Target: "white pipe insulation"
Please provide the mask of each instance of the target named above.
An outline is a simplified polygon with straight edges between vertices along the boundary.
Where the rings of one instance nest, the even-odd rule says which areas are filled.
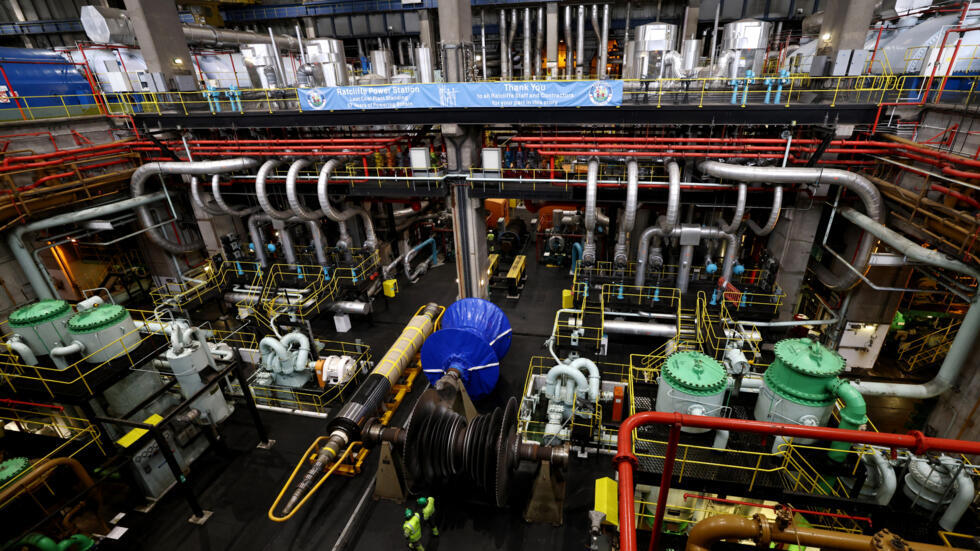
[[[662,223],[661,228],[665,233],[673,231],[677,226],[679,220],[680,204],[680,169],[678,164],[674,161],[669,161],[666,165],[668,176],[668,201],[666,217],[662,219]]]
[[[144,164],[134,171],[131,178],[131,190],[133,198],[138,198],[144,195],[146,182],[151,175],[166,174],[177,174],[198,175],[228,173],[253,168],[258,164],[256,160],[247,158],[228,159],[211,161],[181,162],[157,162]],[[174,254],[184,254],[198,250],[204,247],[203,241],[199,239],[189,240],[183,243],[175,243],[171,241],[162,233],[153,220],[150,209],[146,204],[136,206],[136,212],[141,224],[146,231],[147,238],[162,249]]]
[[[266,181],[270,171],[282,164],[282,160],[270,159],[263,163],[259,169],[255,179],[255,191],[256,197],[263,211],[269,216],[275,219],[282,220],[287,220],[294,215],[288,210],[280,210],[275,208],[272,204],[267,194]],[[290,168],[289,173],[294,175],[293,167],[305,161],[301,159],[293,163]]]
[[[331,221],[342,223],[355,216],[360,216],[363,222],[366,238],[362,246],[370,252],[377,246],[377,240],[372,219],[367,211],[361,207],[349,207],[341,211],[336,210],[331,204],[329,200],[328,187],[329,179],[336,165],[331,165],[328,161],[319,172],[317,191],[319,202],[322,210]]]
[[[586,200],[584,222],[586,233],[582,261],[585,265],[590,266],[596,263],[596,245],[595,240],[596,218],[596,210],[598,179],[599,162],[598,158],[594,157],[588,161]],[[580,6],[580,10],[584,10],[584,7]]]
[[[715,161],[704,161],[699,166],[701,171],[714,177],[748,183],[792,184],[797,183],[815,183],[839,185],[854,192],[861,200],[868,215],[879,224],[883,223],[885,217],[880,193],[875,185],[859,174],[839,169],[807,167],[771,167],[749,166],[728,164]],[[860,275],[847,270],[838,275],[826,267],[818,265],[815,270],[818,279],[827,287],[836,291],[843,291],[852,287],[860,281]],[[875,236],[866,232],[858,245],[855,255],[855,264],[859,272],[863,273],[868,267],[872,250],[875,243]]]
[[[636,159],[630,159],[627,163],[627,194],[624,218],[620,224],[617,241],[614,250],[614,262],[617,267],[625,267],[628,262],[627,237],[633,230],[635,223],[636,213],[638,205],[637,201],[638,191],[638,165]]]

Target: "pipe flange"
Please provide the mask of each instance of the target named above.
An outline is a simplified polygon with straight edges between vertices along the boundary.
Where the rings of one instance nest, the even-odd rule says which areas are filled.
[[[871,548],[882,551],[909,551],[910,548],[907,542],[899,536],[891,532],[887,529],[883,529],[871,537]]]

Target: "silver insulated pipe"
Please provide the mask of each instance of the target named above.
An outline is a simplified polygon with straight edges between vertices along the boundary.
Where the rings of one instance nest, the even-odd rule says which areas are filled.
[[[257,165],[257,160],[244,158],[229,159],[212,161],[182,162],[157,162],[144,164],[134,171],[131,178],[131,191],[133,198],[137,198],[145,194],[145,186],[147,179],[154,175],[167,174],[201,175],[227,173],[253,168]],[[164,250],[173,254],[186,254],[204,248],[203,240],[199,239],[188,240],[181,243],[175,243],[166,237],[153,219],[149,205],[142,204],[135,207],[141,226],[146,230],[145,234],[150,241]]]
[[[583,79],[584,63],[584,44],[585,30],[586,8],[583,4],[578,7],[577,35],[576,54],[575,66],[576,68],[576,79]]]
[[[605,79],[607,75],[608,49],[608,39],[610,23],[610,8],[609,4],[605,4],[603,8],[601,36],[599,44],[599,56],[597,73],[599,79]]]
[[[507,22],[507,10],[501,9],[499,13],[499,26],[500,48],[500,78],[505,81],[508,77],[510,59],[509,50],[509,46],[507,38],[508,33]]]
[[[330,220],[340,223],[346,221],[355,216],[360,216],[363,222],[366,238],[363,245],[368,251],[373,251],[377,244],[377,240],[372,220],[369,213],[363,207],[350,207],[340,211],[336,210],[330,202],[329,198],[328,187],[329,179],[333,170],[333,166],[328,163],[321,169],[318,179],[317,192],[321,208]]]
[[[534,69],[533,73],[536,78],[542,77],[542,59],[544,55],[543,51],[545,34],[544,25],[544,7],[539,7],[537,12],[536,29],[536,33],[535,37],[536,43]]]
[[[524,8],[524,15],[523,54],[522,71],[524,80],[531,80],[533,74],[532,69],[532,47],[531,24],[532,12],[530,7]]]
[[[565,34],[566,50],[565,71],[564,75],[566,79],[571,79],[573,73],[572,69],[574,61],[572,25],[573,25],[573,15],[572,6],[569,5],[565,7]]]
[[[256,197],[263,211],[273,218],[280,220],[285,220],[292,218],[293,214],[288,210],[280,210],[275,208],[272,204],[268,196],[266,186],[266,181],[269,173],[283,163],[279,160],[272,159],[267,161],[260,167],[255,180],[255,189]],[[295,177],[295,173],[292,167],[303,161],[301,160],[293,163],[290,169],[289,173]]]

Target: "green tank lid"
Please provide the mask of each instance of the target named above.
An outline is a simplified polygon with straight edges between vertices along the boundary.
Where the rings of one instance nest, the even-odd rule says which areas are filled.
[[[116,324],[128,316],[128,311],[120,305],[112,304],[95,307],[78,313],[69,320],[67,325],[69,330],[74,333],[85,333],[96,332]]]
[[[776,358],[763,375],[768,387],[777,394],[796,403],[812,406],[825,406],[833,403],[836,399],[830,384],[845,367],[845,361],[839,354],[808,338],[780,340],[774,347]]]
[[[14,311],[9,317],[9,324],[13,327],[29,327],[53,320],[70,312],[71,308],[69,304],[63,300],[46,299],[20,308]]]
[[[719,363],[710,357],[700,352],[694,351],[681,351],[670,355],[666,361],[662,370],[662,374],[664,381],[674,388],[687,394],[702,396],[713,395],[723,391],[727,384],[727,373]]]
[[[13,457],[13,458],[0,462],[0,483],[6,483],[20,475],[30,466],[29,460],[24,457]]]

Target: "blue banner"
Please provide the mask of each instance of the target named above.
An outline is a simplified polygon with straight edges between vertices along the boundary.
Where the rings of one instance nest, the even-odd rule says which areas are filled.
[[[413,84],[398,85],[330,87],[298,89],[301,110],[359,110],[421,108],[540,107],[616,107],[622,105],[623,93],[623,82],[618,80],[591,81],[561,81]]]

